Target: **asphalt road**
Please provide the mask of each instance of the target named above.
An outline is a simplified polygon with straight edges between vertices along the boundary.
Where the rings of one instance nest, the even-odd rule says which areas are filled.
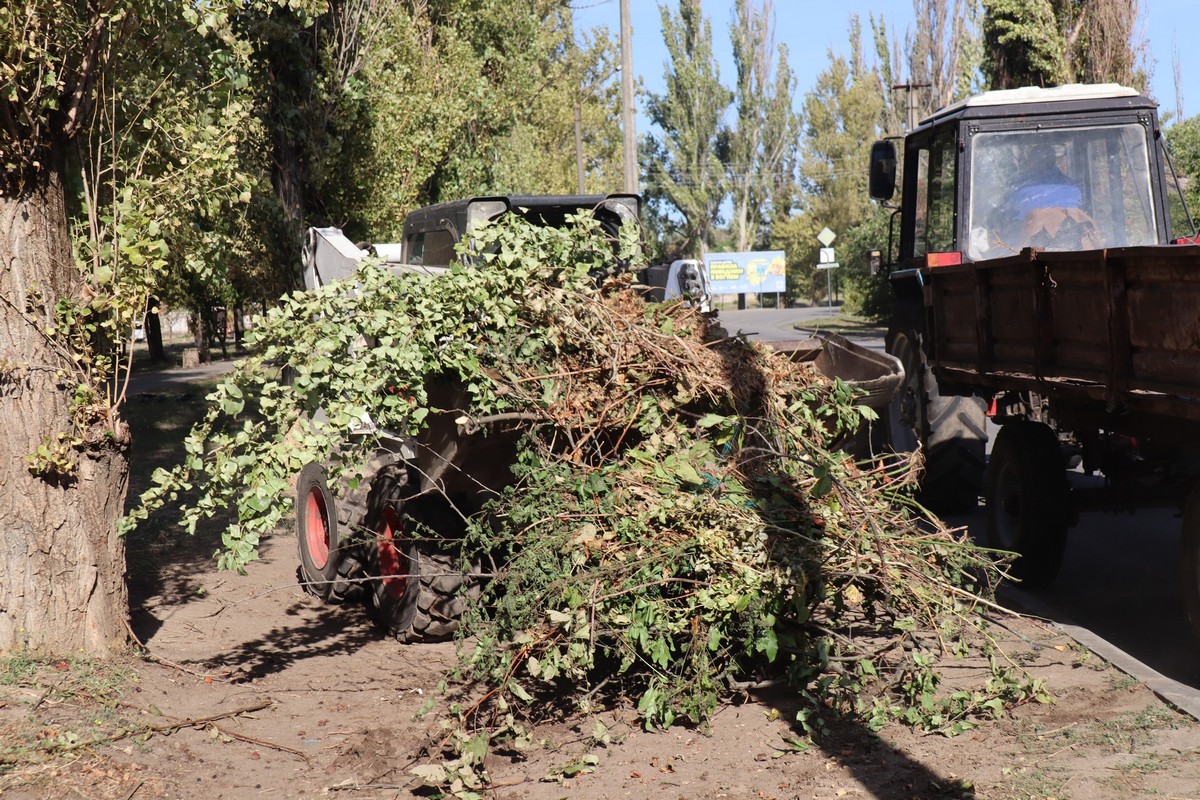
[[[809,338],[810,332],[798,330],[795,326],[802,325],[807,329],[820,329],[822,320],[827,320],[836,315],[839,309],[835,306],[832,311],[825,307],[815,307],[776,309],[754,309],[739,311],[723,310],[719,312],[719,318],[724,326],[732,333],[742,332],[754,334],[756,338],[766,341],[782,341]],[[882,340],[875,339],[879,347],[882,348]]]
[[[1048,619],[1065,627],[1077,641],[1137,678],[1171,702],[1200,719],[1200,644],[1194,640],[1183,612],[1179,586],[1179,557],[1181,522],[1178,509],[1158,508],[1113,512],[1082,512],[1078,523],[1069,533],[1063,568],[1053,586],[1035,590],[1006,586],[1000,599],[1014,609]],[[720,318],[730,331],[745,330],[766,341],[805,338],[809,335],[794,326],[819,327],[820,320],[831,316],[825,308],[771,309],[720,312]],[[967,527],[976,541],[984,541],[987,515],[982,503],[974,513],[945,520],[952,525]],[[880,338],[852,337],[862,345],[882,351],[884,342]],[[1078,472],[1070,478],[1079,485],[1091,479]],[[997,429],[989,424],[992,440]]]
[[[216,361],[193,368],[176,368],[134,373],[130,378],[127,394],[130,396],[149,393],[178,392],[186,391],[188,385],[196,382],[218,377],[232,371],[236,365],[236,361],[227,360],[225,361]]]

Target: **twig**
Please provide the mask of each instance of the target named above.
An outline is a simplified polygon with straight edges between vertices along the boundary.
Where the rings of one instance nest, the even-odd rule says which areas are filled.
[[[552,418],[544,414],[533,412],[509,412],[490,415],[477,418],[471,418],[464,413],[463,416],[467,417],[467,421],[464,427],[467,433],[474,433],[482,429],[485,425],[494,423],[512,421],[533,421],[552,422]]]
[[[308,762],[309,756],[301,751],[278,743],[234,732],[220,726],[214,724],[210,726],[220,733],[234,739],[289,753],[297,756]]]
[[[120,730],[115,733],[69,744],[49,743],[41,749],[48,752],[59,751],[67,752],[89,747],[116,742],[130,737],[156,733],[171,733],[185,728],[206,726],[216,721],[258,711],[273,705],[273,700],[264,700],[254,705],[222,713],[199,718],[186,719],[162,725],[146,726]],[[150,713],[144,709],[122,703],[125,707]],[[0,755],[0,763],[6,763],[7,759]]]
[[[60,685],[66,677],[64,675],[52,685],[46,688],[31,707],[31,711],[36,711],[46,700],[50,693]]]
[[[126,620],[126,628],[132,640],[141,650],[140,654],[142,658],[193,676],[206,679],[210,678],[217,679],[209,672],[204,672],[193,669],[179,663],[155,654],[141,641],[133,630],[128,620]]]

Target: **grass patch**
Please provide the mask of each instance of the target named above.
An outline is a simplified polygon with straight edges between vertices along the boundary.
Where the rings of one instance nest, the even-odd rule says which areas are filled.
[[[1102,723],[1102,728],[1119,733],[1141,732],[1179,728],[1185,723],[1179,714],[1168,707],[1158,703],[1152,703],[1141,711],[1122,715],[1106,722]]]
[[[119,724],[118,702],[136,675],[122,662],[102,662],[76,658],[38,658],[22,653],[0,660],[0,707],[8,709],[0,729],[0,775],[46,761]]]
[[[833,333],[845,335],[870,336],[882,337],[886,335],[887,329],[887,323],[846,314],[839,313],[835,315],[803,321],[795,325],[796,330],[825,333]]]
[[[1132,752],[1152,744],[1157,732],[1181,727],[1187,723],[1178,713],[1159,703],[1151,703],[1141,711],[1124,714],[1105,721],[1069,726],[1049,731],[1035,725],[1032,730],[1018,737],[1025,751],[1032,754],[1043,754],[1061,751],[1064,746],[1092,748],[1113,752],[1126,751]]]
[[[1027,800],[1027,798],[1046,798],[1065,797],[1064,788],[1069,777],[1063,775],[1064,769],[1052,767],[1036,768],[1017,767],[1001,769],[1005,777],[998,787],[999,793],[990,796],[1015,800]]]

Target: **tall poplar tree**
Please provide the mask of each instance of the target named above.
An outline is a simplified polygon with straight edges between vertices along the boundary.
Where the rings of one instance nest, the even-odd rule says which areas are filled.
[[[737,79],[735,96],[736,124],[728,133],[726,174],[732,199],[732,229],[734,250],[745,251],[752,249],[768,230],[771,219],[785,217],[791,208],[795,184],[793,176],[795,154],[798,146],[800,118],[792,109],[795,80],[789,66],[787,46],[775,48],[772,27],[773,10],[770,1],[736,0],[734,21],[730,28]]]
[[[660,4],[663,33],[670,59],[665,70],[666,92],[648,96],[647,115],[661,133],[652,133],[644,139],[642,155],[645,192],[651,211],[667,221],[666,227],[679,233],[681,253],[700,257],[706,250],[719,214],[719,209],[727,193],[724,166],[721,161],[723,115],[734,97],[720,82],[718,69],[712,51],[711,25],[702,12],[699,0],[681,0],[677,14]]]
[[[1051,86],[1075,82],[1118,82],[1144,90],[1149,77],[1142,65],[1145,47],[1137,37],[1135,26],[1138,10],[1137,0],[983,0],[984,76],[991,89],[1005,89],[1028,85]]]
[[[908,66],[908,82],[912,87],[916,117],[920,118],[971,93],[978,88],[979,66],[982,54],[978,31],[979,17],[979,0],[913,0],[915,24],[907,38],[906,55]]]
[[[848,58],[829,52],[830,65],[818,75],[816,85],[805,97],[800,169],[804,212],[774,230],[773,238],[788,251],[789,284],[815,299],[825,295],[825,276],[814,268],[818,261],[816,234],[826,225],[841,237],[867,216],[871,206],[867,193],[867,156],[871,143],[879,135],[885,107],[883,90],[878,71],[868,64],[862,48],[862,27],[858,16],[851,16],[848,43],[850,50]]]

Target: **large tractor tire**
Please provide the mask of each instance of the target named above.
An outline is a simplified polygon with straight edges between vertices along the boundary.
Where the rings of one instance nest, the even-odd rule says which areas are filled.
[[[970,396],[942,395],[935,377],[929,367],[922,347],[922,336],[917,325],[911,322],[893,327],[887,338],[887,351],[901,362],[905,371],[905,381],[888,407],[884,432],[894,453],[906,453],[922,449],[924,464],[919,501],[937,513],[963,513],[975,507],[983,490],[987,436],[985,406],[981,398]]]
[[[1193,491],[1185,507],[1181,542],[1180,573],[1181,580],[1180,585],[1184,610],[1192,630],[1194,643],[1200,646],[1200,484]]]
[[[994,443],[989,466],[986,500],[988,521],[987,537],[990,548],[1018,553],[1018,558],[1011,567],[1012,576],[1032,587],[1043,586],[1053,581],[1061,566],[1071,514],[1070,490],[1065,471],[1065,461],[1056,435],[1048,425],[1027,421],[1016,421],[1004,425]]]
[[[298,578],[307,592],[323,600],[328,599],[338,566],[338,537],[336,504],[329,488],[325,469],[319,463],[309,463],[302,468],[297,481],[296,496],[296,528],[300,565]]]
[[[461,518],[440,495],[415,496],[406,465],[399,463],[382,468],[372,481],[365,524],[369,539],[364,549],[364,572],[368,580],[366,594],[368,613],[377,624],[403,642],[422,642],[444,640],[454,636],[467,603],[477,601],[481,592],[477,581],[459,568],[459,558],[453,543],[462,533]],[[413,535],[419,527],[426,538]],[[431,531],[437,534],[436,540],[428,535]]]
[[[300,563],[297,579],[307,592],[328,603],[340,604],[362,590],[362,549],[356,546],[352,531],[362,526],[366,493],[365,489],[353,493],[343,486],[341,502],[337,502],[330,491],[326,471],[320,464],[310,463],[302,469],[297,481],[297,534]]]

